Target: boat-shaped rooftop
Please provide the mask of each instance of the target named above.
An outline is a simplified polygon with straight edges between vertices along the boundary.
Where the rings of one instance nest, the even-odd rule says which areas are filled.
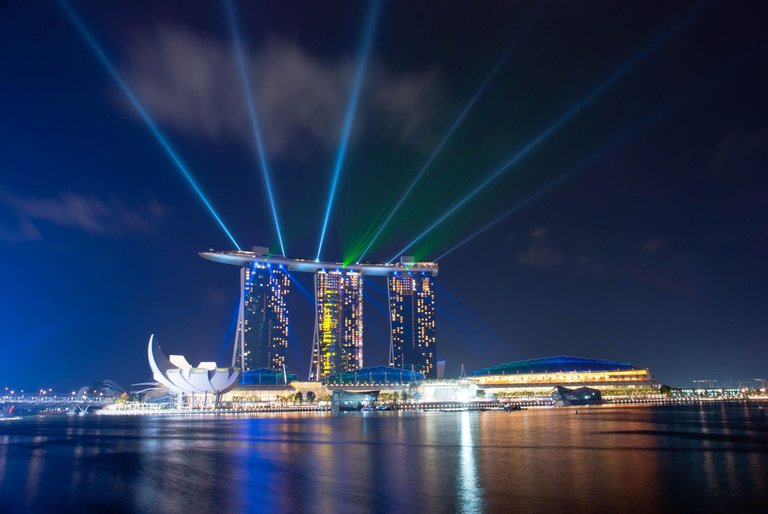
[[[198,253],[201,257],[215,262],[243,267],[254,263],[269,266],[283,267],[289,271],[303,272],[336,271],[356,272],[363,275],[380,276],[386,276],[393,273],[424,273],[433,276],[438,276],[438,264],[433,262],[414,262],[412,258],[403,256],[399,262],[393,263],[368,263],[364,262],[347,264],[336,262],[289,258],[269,254],[262,249],[256,249],[252,251],[233,250],[223,251],[210,250]]]

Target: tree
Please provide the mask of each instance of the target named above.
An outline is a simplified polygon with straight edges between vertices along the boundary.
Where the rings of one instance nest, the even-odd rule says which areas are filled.
[[[406,391],[404,389],[401,393],[401,399],[402,401],[406,401],[410,398],[409,397]]]
[[[481,389],[478,389],[476,393],[476,396],[479,397],[485,397],[486,395],[486,391]]]
[[[380,393],[378,397],[378,401],[383,402],[388,402],[397,401],[398,397],[398,393],[384,392]]]
[[[299,404],[303,403],[303,394],[299,391],[295,393],[294,398],[294,403],[298,403]]]
[[[315,393],[312,391],[308,391],[306,395],[306,397],[307,401],[311,404],[315,401],[316,397]]]

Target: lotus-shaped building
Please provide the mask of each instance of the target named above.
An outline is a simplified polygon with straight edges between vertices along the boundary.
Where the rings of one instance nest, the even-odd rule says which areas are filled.
[[[150,336],[148,347],[148,360],[153,374],[153,378],[175,393],[197,394],[206,393],[217,395],[227,392],[235,386],[241,374],[241,370],[230,367],[217,367],[216,362],[200,362],[197,367],[191,366],[184,356],[178,355],[165,356],[159,346],[153,344],[154,334]]]

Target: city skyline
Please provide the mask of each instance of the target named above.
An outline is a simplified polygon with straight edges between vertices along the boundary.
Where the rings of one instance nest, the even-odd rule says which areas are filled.
[[[768,350],[768,268],[766,148],[768,38],[751,6],[720,2],[660,5],[600,3],[589,9],[571,2],[489,3],[484,10],[463,4],[447,10],[438,2],[343,2],[334,7],[286,2],[176,5],[60,1],[0,4],[0,64],[12,80],[2,81],[0,209],[0,337],[7,352],[2,371],[10,386],[67,388],[109,378],[125,386],[148,379],[142,354],[148,336],[154,332],[170,353],[231,363],[241,298],[237,269],[203,262],[197,252],[268,245],[273,252],[354,266],[358,261],[395,262],[403,255],[440,264],[441,276],[434,282],[437,358],[447,361],[447,377],[503,362],[563,354],[629,362],[653,370],[660,381],[683,386],[699,380],[763,379]],[[384,366],[391,361],[391,307],[386,277],[361,275],[363,363]],[[314,275],[290,272],[290,319],[285,360],[289,371],[306,377],[315,332]],[[18,362],[35,363],[31,371],[18,369]]]

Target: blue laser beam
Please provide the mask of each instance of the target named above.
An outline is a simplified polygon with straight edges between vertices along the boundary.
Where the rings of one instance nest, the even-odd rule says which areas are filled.
[[[252,86],[247,69],[242,45],[242,41],[236,18],[235,8],[232,0],[225,0],[228,24],[233,37],[236,57],[244,94],[248,110],[250,124],[252,129],[254,141],[257,150],[259,162],[265,187],[270,204],[273,219],[282,255],[286,255],[275,199],[273,192],[269,169],[258,120],[256,107],[252,92]]]
[[[282,269],[288,276],[293,286],[294,284],[301,294],[307,298],[311,302],[315,302],[314,295],[309,292],[292,274],[287,271],[287,269]]]
[[[595,88],[585,97],[569,110],[554,123],[530,141],[494,172],[473,189],[459,201],[441,215],[426,229],[387,262],[390,263],[433,230],[450,216],[476,196],[549,137],[574,117],[602,93],[615,83],[677,31],[689,22],[700,9],[696,9],[679,20],[621,66]]]
[[[477,338],[489,341],[498,341],[505,340],[486,322],[482,321],[483,317],[479,313],[474,310],[473,306],[462,301],[454,294],[447,289],[442,281],[435,281],[435,285],[436,293],[440,299],[436,309],[440,317],[446,324],[451,326],[456,333],[463,336],[467,335],[471,338]]]
[[[66,0],[59,0],[59,4],[93,51],[100,62],[105,68],[134,108],[185,179],[223,231],[239,251],[241,248],[196,181],[189,170],[160,129],[133,92],[83,21]]]
[[[386,305],[375,296],[368,290],[371,288],[378,294],[386,294],[386,290],[377,285],[370,280],[363,278],[363,284],[366,286],[363,291],[364,300],[378,312],[382,313],[388,316],[388,305]]]
[[[378,239],[388,224],[405,201],[435,159],[442,150],[448,141],[483,94],[496,75],[499,70],[506,61],[509,55],[527,33],[535,20],[539,18],[546,2],[540,2],[532,14],[528,16],[527,20],[512,41],[498,59],[489,73],[457,116],[443,137],[414,177],[384,221],[379,227],[362,253],[356,260],[360,262]]]
[[[382,294],[387,294],[387,289],[383,287],[382,287],[371,280],[366,278],[363,278],[363,282],[369,286],[371,288]]]
[[[359,51],[357,68],[354,76],[352,90],[347,108],[340,142],[333,170],[331,185],[323,222],[316,258],[319,261],[338,184],[346,153],[349,137],[355,116],[359,96],[369,57],[377,19],[380,9],[381,0],[373,0],[367,16],[362,43]]]
[[[669,107],[659,111],[642,121],[619,137],[604,145],[569,169],[515,205],[445,252],[434,260],[437,262],[507,218],[541,197],[573,176],[582,171],[589,165],[607,154],[631,137],[668,114],[673,109]]]

